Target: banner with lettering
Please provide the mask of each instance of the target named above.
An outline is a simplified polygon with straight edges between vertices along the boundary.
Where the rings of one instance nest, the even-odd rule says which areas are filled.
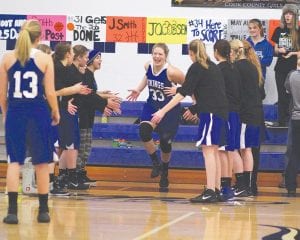
[[[274,0],[258,0],[260,1],[254,0],[217,0],[219,1],[211,0],[171,0],[171,5],[174,7],[216,7],[221,8],[219,7],[230,8],[265,8],[276,9],[280,9],[287,3],[296,4],[300,4],[300,0],[286,0],[282,1]]]
[[[205,44],[212,44],[216,42],[217,40],[225,38],[227,26],[227,21],[225,20],[209,19],[197,18],[193,18],[188,20],[187,29],[188,42],[189,42],[194,39],[198,39],[202,40]]]
[[[109,42],[132,42],[145,43],[146,41],[146,23],[147,21],[145,17],[126,17],[112,16],[108,16],[107,18],[106,29],[106,41]]]
[[[82,41],[105,42],[106,36],[106,16],[90,16],[92,15],[84,16],[77,15],[73,16],[68,16],[67,19],[67,40],[70,41]]]
[[[26,19],[26,15],[10,15],[0,14],[0,40],[12,40],[17,39],[19,30]]]
[[[248,25],[249,23],[249,19],[229,19],[228,22],[227,36],[226,38],[227,40],[238,39],[242,40],[247,38],[249,35]],[[261,19],[261,23],[262,23],[265,35],[268,40],[270,38],[269,33],[269,24],[268,20]]]
[[[65,41],[66,39],[66,16],[62,15],[27,15],[27,19],[35,19],[39,21],[41,25],[42,29],[42,35],[41,40],[44,41]]]
[[[160,42],[178,44],[185,44],[187,41],[187,19],[185,18],[147,18],[146,38],[146,42],[149,43],[155,43]]]

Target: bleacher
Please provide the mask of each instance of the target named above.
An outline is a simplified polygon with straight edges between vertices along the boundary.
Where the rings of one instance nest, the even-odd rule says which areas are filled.
[[[100,113],[97,114],[93,130],[93,145],[88,164],[92,165],[107,166],[142,167],[146,167],[150,166],[151,162],[139,139],[139,125],[135,123],[141,113],[144,102],[123,102],[121,107],[122,111],[122,115],[118,116],[114,116],[107,118],[102,118]],[[204,168],[204,163],[201,151],[195,147],[198,125],[180,125],[180,126],[174,141],[170,167],[174,168],[195,169]],[[284,167],[284,154],[286,149],[287,127],[266,127],[265,133],[266,137],[261,147],[260,171],[282,171]],[[271,122],[275,122],[277,118],[277,107],[274,105],[264,105],[265,120]],[[182,103],[183,106],[190,105],[187,103]],[[157,135],[154,135],[154,139],[157,139]]]

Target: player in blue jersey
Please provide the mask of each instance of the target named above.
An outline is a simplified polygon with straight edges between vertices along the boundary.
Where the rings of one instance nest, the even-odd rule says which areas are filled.
[[[193,63],[189,68],[182,87],[178,88],[177,93],[170,102],[153,114],[152,122],[156,124],[162,122],[170,111],[187,95],[194,96],[196,103],[188,108],[184,115],[185,119],[197,113],[200,119],[198,131],[198,139],[196,146],[201,146],[205,162],[207,182],[207,187],[202,194],[189,200],[192,202],[214,202],[219,201],[218,194],[216,190],[220,189],[220,164],[218,150],[218,146],[225,146],[225,126],[228,114],[227,98],[226,97],[224,80],[221,72],[217,66],[210,60],[206,52],[205,47],[202,41],[196,39],[189,42],[189,56]]]
[[[130,101],[135,101],[146,86],[148,86],[149,92],[149,96],[144,106],[141,117],[140,129],[139,130],[140,137],[144,144],[144,146],[152,161],[153,165],[151,174],[151,178],[157,177],[161,174],[161,178],[159,184],[161,188],[167,188],[169,184],[168,177],[168,167],[171,155],[171,148],[172,150],[171,142],[177,131],[180,118],[180,106],[179,104],[167,114],[163,121],[158,124],[151,123],[152,114],[167,104],[172,98],[172,96],[168,96],[163,90],[167,87],[171,87],[178,83],[182,84],[184,80],[184,74],[178,69],[167,62],[169,50],[166,44],[162,43],[156,43],[152,49],[152,61],[146,63],[145,68],[146,74],[140,83],[137,88],[133,89],[127,98]],[[160,162],[152,136],[153,131],[158,133],[160,141],[161,156],[162,164]]]
[[[15,50],[4,55],[0,68],[0,102],[5,124],[5,133],[8,164],[7,174],[8,206],[8,214],[3,220],[4,223],[11,224],[18,224],[17,209],[17,203],[19,179],[20,165],[24,165],[26,150],[30,151],[29,152],[36,170],[39,204],[39,208],[37,220],[44,223],[50,221],[48,205],[49,177],[48,163],[53,160],[53,144],[51,141],[51,117],[53,126],[59,123],[60,118],[54,85],[54,76],[53,63],[50,56],[35,49],[41,37],[41,27],[38,21],[34,20],[29,20],[24,23],[21,29],[16,45]],[[51,109],[51,114],[48,107],[47,100]]]

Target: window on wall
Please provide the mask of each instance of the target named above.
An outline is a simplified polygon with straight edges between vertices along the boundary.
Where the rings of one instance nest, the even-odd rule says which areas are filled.
[[[152,47],[155,45],[152,43],[138,43],[137,53],[140,54],[151,54],[152,52]]]
[[[116,46],[115,42],[94,42],[94,49],[96,49],[103,53],[115,53],[115,44]]]

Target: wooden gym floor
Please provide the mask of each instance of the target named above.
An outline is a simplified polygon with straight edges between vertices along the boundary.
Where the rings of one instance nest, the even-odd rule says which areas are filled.
[[[276,187],[260,187],[260,196],[253,198],[237,198],[226,203],[206,204],[191,204],[188,199],[202,192],[203,185],[192,183],[171,183],[168,193],[162,193],[158,191],[158,179],[151,182],[110,181],[102,180],[97,182],[97,186],[87,191],[72,192],[70,197],[50,197],[49,202],[51,220],[50,224],[38,224],[36,220],[38,202],[36,196],[20,195],[19,200],[19,225],[6,225],[0,222],[0,239],[17,240],[22,239],[45,239],[49,240],[66,239],[82,239],[86,240],[99,239],[117,240],[157,239],[162,240],[175,239],[190,240],[195,239],[216,240],[220,239],[224,240],[281,239],[300,239],[300,194],[295,198],[285,198],[285,191]],[[2,169],[0,181],[0,219],[6,215],[7,203],[7,195],[4,194],[5,182]],[[141,170],[146,179],[149,173],[149,169]]]

